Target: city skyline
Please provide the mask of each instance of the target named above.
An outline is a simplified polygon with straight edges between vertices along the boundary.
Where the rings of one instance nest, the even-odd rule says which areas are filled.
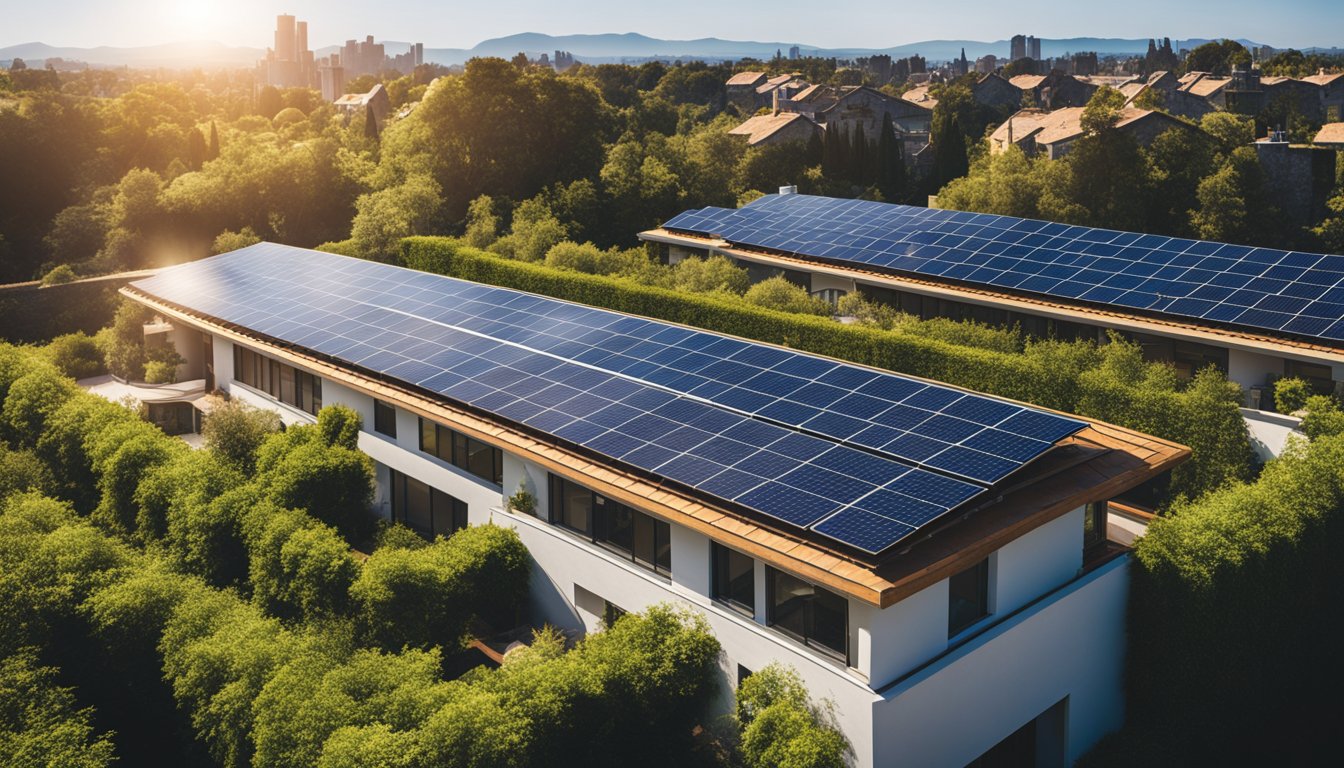
[[[205,40],[231,46],[270,47],[275,16],[286,13],[311,20],[310,43],[315,50],[372,33],[377,40],[402,41],[422,40],[430,48],[469,48],[484,40],[525,32],[543,32],[556,35],[636,32],[661,39],[717,38],[787,43],[828,48],[884,48],[923,40],[960,39],[996,42],[1020,33],[1048,39],[1079,37],[1136,38],[1244,38],[1277,47],[1331,46],[1339,41],[1324,38],[1344,23],[1344,6],[1327,0],[1295,0],[1277,5],[1270,14],[1255,0],[1220,1],[1216,18],[1209,17],[1210,3],[1175,6],[1155,0],[1135,0],[1120,14],[1082,10],[1058,15],[1058,5],[1033,0],[1011,7],[979,1],[971,13],[946,14],[939,8],[894,8],[873,0],[845,0],[833,5],[829,24],[816,18],[801,26],[796,21],[809,7],[795,0],[772,4],[769,15],[752,5],[726,6],[701,0],[685,0],[672,15],[658,5],[597,0],[576,9],[530,0],[491,4],[488,10],[410,0],[392,8],[340,2],[241,0],[227,4],[219,0],[52,0],[47,3],[10,8],[0,38],[0,47],[32,42],[79,47],[130,47]],[[851,23],[856,16],[866,19],[864,25]]]

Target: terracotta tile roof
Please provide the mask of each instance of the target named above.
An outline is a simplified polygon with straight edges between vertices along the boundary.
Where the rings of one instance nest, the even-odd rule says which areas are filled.
[[[1329,85],[1339,78],[1344,77],[1344,73],[1335,73],[1331,74],[1321,73],[1301,78],[1301,80],[1320,86]]]
[[[729,131],[731,135],[748,136],[747,146],[754,146],[766,140],[782,129],[799,120],[812,124],[810,120],[802,114],[785,112],[778,114],[755,115]]]
[[[1033,90],[1046,80],[1046,76],[1038,75],[1018,75],[1009,79],[1009,83],[1022,90]]]
[[[1323,125],[1314,138],[1314,144],[1325,144],[1344,145],[1344,122],[1336,122]]]
[[[750,71],[735,74],[726,81],[726,86],[739,86],[748,87],[755,86],[765,76],[763,72],[754,72]]]
[[[1181,79],[1182,85],[1180,89],[1189,93],[1206,98],[1215,94],[1232,83],[1230,78],[1216,78],[1206,73],[1191,73]]]

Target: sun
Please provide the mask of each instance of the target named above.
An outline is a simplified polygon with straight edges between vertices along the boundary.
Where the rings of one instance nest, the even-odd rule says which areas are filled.
[[[199,35],[208,33],[216,12],[216,0],[172,0],[172,12],[174,24],[180,32]]]

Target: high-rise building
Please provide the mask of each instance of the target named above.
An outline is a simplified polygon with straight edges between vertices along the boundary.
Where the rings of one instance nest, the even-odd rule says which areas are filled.
[[[1041,40],[1033,36],[1026,37],[1026,53],[1027,57],[1039,61],[1042,59]]]
[[[799,45],[795,45],[790,47],[789,52],[789,60],[797,60],[801,58],[800,49]]]
[[[318,87],[318,74],[312,51],[308,50],[308,31],[307,22],[297,21],[293,15],[283,14],[277,16],[274,37],[274,49],[268,50],[266,59],[259,63],[261,83],[277,87]]]
[[[322,59],[318,66],[321,92],[324,100],[334,102],[344,94],[345,76],[339,54],[333,54]]]
[[[1010,60],[1015,61],[1027,57],[1026,46],[1026,37],[1019,34],[1012,37],[1010,43]]]

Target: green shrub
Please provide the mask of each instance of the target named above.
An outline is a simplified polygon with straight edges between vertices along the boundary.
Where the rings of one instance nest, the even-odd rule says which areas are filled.
[[[1344,434],[1344,412],[1335,398],[1327,396],[1313,395],[1306,400],[1305,407],[1306,413],[1302,422],[1301,429],[1309,438],[1314,439],[1327,436]]]
[[[146,360],[144,344],[144,323],[150,319],[151,313],[143,305],[127,300],[123,300],[117,310],[109,332],[106,337],[106,345],[104,352],[107,370],[112,374],[126,380],[142,380]]]
[[[66,284],[77,280],[78,276],[75,272],[72,267],[66,264],[60,264],[53,268],[44,275],[41,281],[42,286],[49,286]]]
[[[747,271],[723,256],[717,255],[707,258],[689,257],[672,266],[670,287],[680,291],[695,293],[726,293],[740,295],[746,292],[751,285]]]
[[[791,282],[782,276],[775,276],[760,282],[750,287],[743,296],[744,300],[755,305],[784,312],[824,316],[828,317],[832,315],[832,309],[827,302],[811,297],[806,289]]]
[[[147,542],[163,539],[168,532],[170,518],[190,508],[206,507],[214,498],[244,483],[244,477],[238,470],[207,452],[193,451],[179,451],[172,454],[167,461],[152,467],[145,472],[134,492],[134,500],[137,506],[136,529],[139,540]]]
[[[221,254],[241,249],[258,243],[262,240],[250,226],[246,226],[237,231],[225,230],[215,237],[211,249],[211,254]]]
[[[375,540],[375,551],[383,549],[420,549],[429,546],[429,542],[415,531],[409,527],[401,523],[380,520]]]
[[[1284,414],[1293,414],[1305,408],[1307,403],[1307,399],[1313,394],[1309,383],[1302,379],[1293,377],[1285,377],[1277,380],[1274,385],[1275,404],[1278,411]]]
[[[279,431],[283,426],[279,415],[270,410],[256,408],[240,400],[230,400],[216,404],[204,420],[202,433],[207,449],[223,462],[245,473],[250,473],[254,467],[256,451],[268,435]]]
[[[334,527],[351,542],[361,541],[373,532],[376,522],[370,508],[373,490],[373,464],[368,455],[340,444],[327,444],[326,439],[345,440],[351,422],[336,411],[326,423],[324,434],[317,425],[295,426],[268,436],[256,450],[256,469],[260,486],[266,498],[278,507],[304,510],[318,519]]]
[[[14,451],[9,449],[4,442],[0,442],[0,503],[12,493],[32,492],[51,493],[55,487],[55,482],[48,467],[34,452],[27,450]]]
[[[300,511],[269,508],[264,505],[251,510],[244,524],[249,561],[249,575],[254,601],[268,614],[289,620],[308,621],[334,616],[344,612],[350,587],[359,569],[349,552],[349,547],[334,530]]]
[[[47,355],[54,365],[65,375],[75,379],[82,379],[100,375],[106,372],[104,356],[94,338],[82,333],[72,333],[55,337],[46,347]]]
[[[71,500],[80,514],[88,514],[96,505],[100,496],[94,471],[92,450],[96,441],[116,425],[133,424],[140,421],[137,415],[127,408],[94,395],[81,392],[74,395],[64,403],[47,419],[45,431],[37,438],[36,453],[52,470],[61,497]]]
[[[150,425],[144,424],[150,429],[136,429],[111,452],[96,463],[100,501],[92,515],[94,520],[120,534],[139,537],[140,532],[140,508],[136,501],[136,496],[142,481],[156,469],[190,450],[183,442],[169,437]],[[145,532],[153,535],[159,531],[164,521],[151,519],[151,515],[146,515]]]
[[[795,670],[773,663],[754,673],[739,685],[737,696],[737,719],[742,730],[740,748],[743,763],[750,768],[843,768],[850,748],[846,738],[832,722],[825,709],[818,709],[810,703],[808,693]]]
[[[45,430],[47,422],[64,404],[78,392],[76,384],[45,361],[28,365],[28,371],[13,381],[0,408],[0,436],[16,446],[35,446]]]
[[[316,427],[325,445],[342,447],[353,450],[357,448],[358,437],[363,427],[362,417],[359,413],[344,405],[332,405],[324,408],[319,412]]]
[[[456,646],[472,616],[511,619],[525,597],[530,563],[527,552],[513,531],[490,525],[472,527],[420,549],[378,549],[369,557],[351,591],[362,636],[388,651],[408,647]]]
[[[79,709],[72,688],[61,687],[59,670],[41,665],[36,648],[27,648],[0,656],[0,754],[6,755],[6,765],[22,768],[44,766],[61,766],[65,768],[103,768],[116,762],[115,747],[109,735],[95,735],[92,708]]]

